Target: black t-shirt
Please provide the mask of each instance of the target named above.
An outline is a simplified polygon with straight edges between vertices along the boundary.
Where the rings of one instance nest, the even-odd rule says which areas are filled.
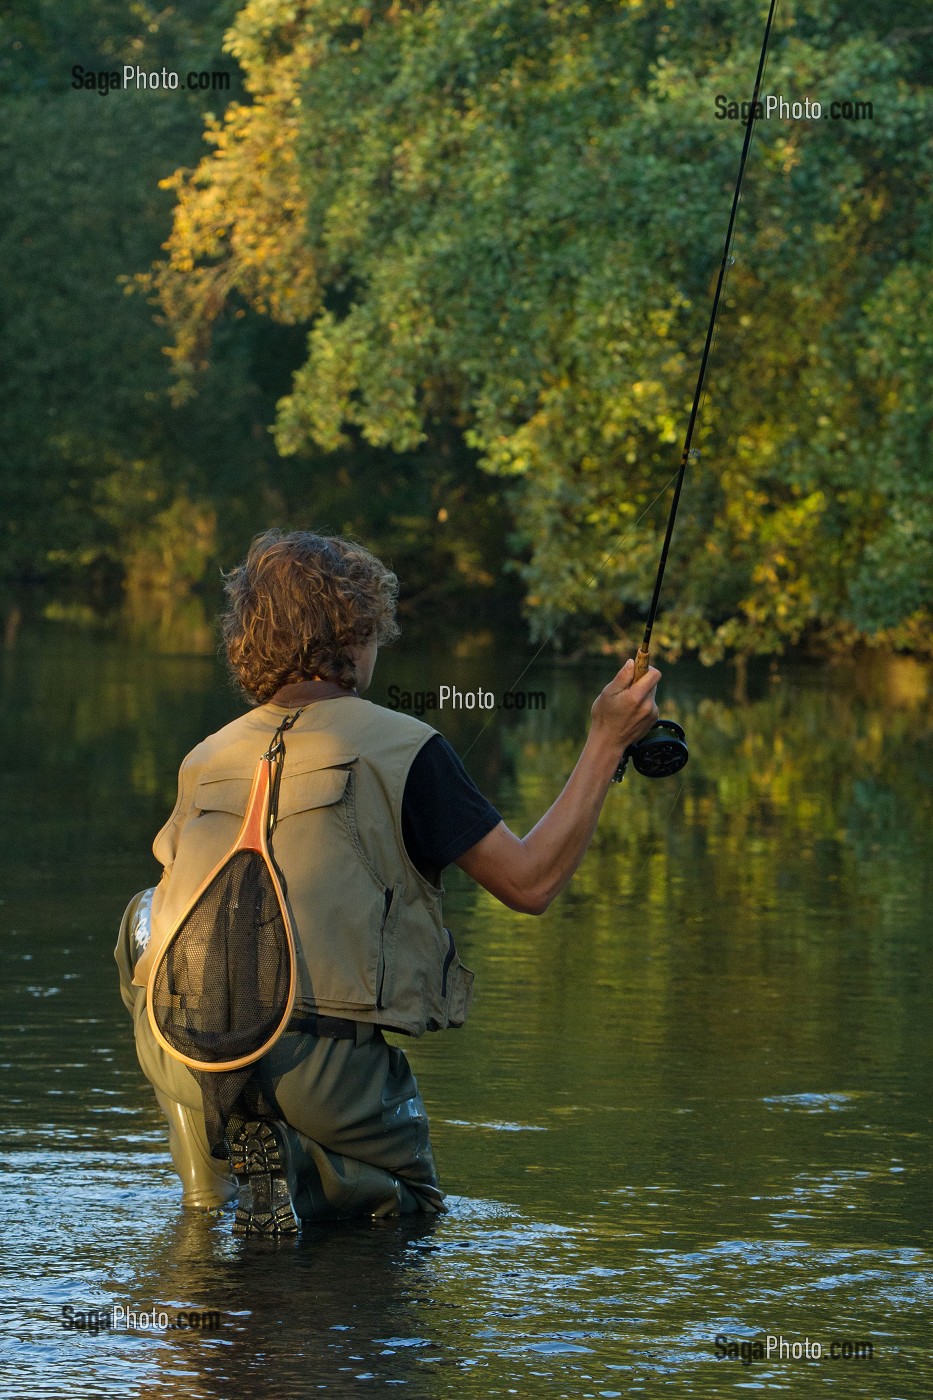
[[[402,825],[405,847],[412,862],[424,877],[436,884],[444,867],[455,861],[502,821],[500,814],[482,794],[467,774],[457,754],[442,736],[435,734],[419,751],[411,765],[403,794]]]

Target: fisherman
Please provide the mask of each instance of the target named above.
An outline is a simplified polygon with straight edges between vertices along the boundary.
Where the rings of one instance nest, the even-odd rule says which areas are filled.
[[[366,549],[342,538],[270,530],[254,539],[245,561],[225,578],[229,608],[220,620],[229,666],[252,708],[190,751],[180,767],[178,802],[152,847],[164,869],[159,887],[136,896],[124,915],[116,951],[123,999],[134,1018],[137,1055],[168,1121],[170,1150],[187,1205],[212,1208],[239,1198],[235,1229],[240,1234],[294,1234],[299,1222],[444,1210],[422,1098],[403,1051],[385,1041],[384,1030],[412,1035],[462,1024],[470,1005],[472,974],[462,965],[441,917],[441,871],[453,862],[510,909],[540,915],[568,882],[587,850],[620,755],[656,721],[657,669],[635,682],[630,660],[598,695],[583,751],[561,794],[527,836],[517,838],[474,784],[448,742],[422,720],[365,701],[379,647],[396,638],[396,576]],[[256,762],[287,715],[302,712],[288,733],[274,856],[284,875],[301,968],[299,998],[285,1032],[255,1066],[221,1146],[211,1141],[199,1079],[156,1041],[148,1022],[145,989],[148,940],[170,928],[237,835]]]

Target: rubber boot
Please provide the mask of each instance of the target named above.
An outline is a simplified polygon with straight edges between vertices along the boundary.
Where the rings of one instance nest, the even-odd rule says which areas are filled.
[[[237,1124],[231,1122],[228,1143],[230,1163],[239,1187],[239,1198],[232,1232],[239,1236],[257,1235],[272,1238],[294,1235],[298,1233],[298,1221],[293,1207],[287,1179],[285,1143],[270,1122],[251,1120]]]
[[[171,1098],[156,1088],[156,1097],[169,1125],[169,1145],[173,1163],[183,1185],[182,1205],[201,1208],[215,1208],[232,1201],[237,1194],[238,1186],[226,1163],[211,1157],[203,1124],[203,1114]]]

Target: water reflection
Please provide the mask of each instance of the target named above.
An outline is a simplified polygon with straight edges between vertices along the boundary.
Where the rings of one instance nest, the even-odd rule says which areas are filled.
[[[805,1379],[852,1397],[885,1395],[928,1393],[929,1193],[931,767],[922,670],[899,660],[883,672],[749,669],[745,704],[734,702],[732,675],[677,667],[666,678],[666,712],[686,724],[693,752],[681,779],[651,785],[632,776],[611,796],[593,849],[572,888],[540,921],[511,914],[453,871],[445,906],[479,990],[467,1028],[411,1046],[452,1211],[440,1222],[363,1224],[310,1232],[282,1247],[232,1239],[228,1218],[182,1212],[158,1113],[136,1067],[110,954],[125,899],[153,880],[149,843],[172,803],[181,753],[239,707],[209,656],[151,656],[128,645],[51,628],[22,634],[0,660],[4,765],[0,921],[5,957],[0,1053],[4,1138],[5,1387],[50,1396],[93,1395],[355,1395],[391,1384],[414,1396],[720,1394],[736,1385],[802,1394],[800,1373],[786,1363],[716,1361],[713,1337],[871,1337],[877,1361],[820,1366]],[[467,712],[432,714],[513,826],[525,830],[557,792],[575,756],[604,668],[540,668],[523,682],[547,692],[545,711],[496,715],[486,730]],[[382,658],[379,685],[510,688],[523,662],[482,647],[458,657],[401,649]],[[61,1328],[61,1308],[112,1304],[221,1312],[217,1331],[86,1335]]]
[[[429,1285],[423,1250],[431,1236],[431,1224],[360,1225],[327,1231],[306,1231],[297,1243],[248,1247],[229,1236],[229,1221],[209,1221],[184,1212],[164,1234],[158,1252],[136,1282],[145,1297],[178,1300],[176,1306],[220,1311],[222,1325],[214,1334],[179,1334],[162,1339],[164,1360],[155,1394],[226,1398],[239,1386],[254,1394],[301,1395],[311,1387],[346,1393],[354,1381],[406,1385],[428,1358],[437,1356],[440,1318],[421,1302]]]

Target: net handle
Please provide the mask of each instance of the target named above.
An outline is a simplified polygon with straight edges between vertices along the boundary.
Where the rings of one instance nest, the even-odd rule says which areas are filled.
[[[151,981],[152,973],[182,922],[187,918],[195,904],[236,850],[258,850],[273,867],[268,841],[276,822],[278,798],[278,783],[281,778],[281,762],[284,758],[285,748],[281,735],[293,726],[302,711],[298,710],[286,718],[277,730],[267,751],[258,762],[240,829],[232,846],[202,881],[171,928],[162,937],[156,937],[154,929],[148,945],[136,963],[134,970],[134,985],[147,986]]]

